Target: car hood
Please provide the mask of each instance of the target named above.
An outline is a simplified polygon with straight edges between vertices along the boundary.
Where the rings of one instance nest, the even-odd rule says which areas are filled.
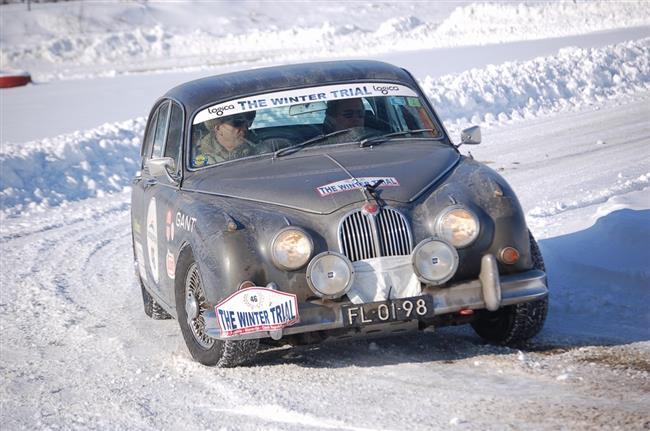
[[[379,187],[379,196],[385,201],[408,202],[417,198],[456,165],[461,156],[449,145],[429,141],[423,142],[383,144],[374,147],[360,148],[352,146],[330,148],[304,149],[292,155],[278,158],[259,158],[208,168],[188,174],[183,184],[184,189],[205,193],[279,205],[313,213],[328,214],[347,205],[365,200],[363,187],[358,185],[360,181],[373,182],[380,178],[385,180]]]

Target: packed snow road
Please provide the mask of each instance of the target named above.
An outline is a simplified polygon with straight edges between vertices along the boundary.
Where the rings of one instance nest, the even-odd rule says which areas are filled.
[[[206,368],[190,360],[176,321],[151,321],[144,315],[132,265],[128,193],[69,203],[39,215],[6,219],[0,232],[2,262],[1,283],[4,287],[0,305],[2,344],[1,422],[6,429],[37,428],[120,429],[438,429],[450,427],[475,430],[532,429],[647,429],[650,425],[647,407],[650,403],[650,324],[647,262],[649,234],[648,187],[650,129],[646,120],[650,114],[646,97],[610,107],[518,122],[484,131],[484,144],[471,149],[477,159],[492,161],[517,190],[549,265],[551,308],[547,327],[529,348],[522,351],[487,345],[465,328],[448,328],[394,338],[352,341],[318,346],[267,348],[258,354],[255,365],[231,369]],[[630,251],[638,253],[638,265],[598,272],[594,249],[606,245],[611,256]],[[642,204],[616,212],[616,202],[624,199]],[[581,173],[571,167],[582,165],[610,167]],[[542,149],[521,148],[529,140],[546,143]],[[603,150],[587,151],[592,144]],[[580,244],[579,254],[570,247]],[[575,235],[562,242],[562,235]]]

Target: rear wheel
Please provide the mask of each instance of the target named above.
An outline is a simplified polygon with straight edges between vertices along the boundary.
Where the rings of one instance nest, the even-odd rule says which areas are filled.
[[[179,324],[180,328],[189,351],[194,359],[206,366],[231,367],[239,365],[252,359],[255,356],[260,340],[224,341],[212,338],[207,334],[204,314],[211,308],[207,301],[198,265],[194,260],[192,252],[182,254],[179,260],[175,286],[176,306]]]
[[[544,325],[548,308],[548,297],[539,300],[503,307],[493,312],[483,311],[471,325],[478,335],[490,342],[505,345],[517,345],[527,341],[539,333]],[[529,231],[531,254],[534,268],[545,271],[545,265],[537,243],[532,234]]]
[[[155,320],[163,320],[170,319],[173,317],[162,308],[145,288],[138,274],[138,276],[142,293],[143,302],[145,314],[151,318]]]

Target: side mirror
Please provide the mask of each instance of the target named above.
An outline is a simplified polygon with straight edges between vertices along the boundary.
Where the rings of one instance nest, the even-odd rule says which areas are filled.
[[[173,158],[169,157],[164,157],[160,158],[154,158],[146,160],[146,166],[153,177],[157,177],[166,176],[172,183],[176,183],[179,181],[174,174],[169,172],[176,172],[175,162]]]
[[[470,145],[477,145],[481,143],[481,131],[479,126],[473,126],[462,130],[461,135],[461,142],[458,146],[465,144]]]

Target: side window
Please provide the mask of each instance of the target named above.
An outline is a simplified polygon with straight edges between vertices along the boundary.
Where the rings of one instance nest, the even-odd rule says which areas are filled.
[[[171,113],[169,123],[169,128],[164,152],[164,156],[173,158],[178,171],[180,167],[181,160],[180,157],[180,153],[182,137],[182,109],[175,103],[171,103]]]
[[[153,144],[153,151],[151,157],[155,158],[162,157],[162,152],[166,137],[169,107],[170,102],[164,102],[161,106],[158,111],[158,119],[156,127],[155,136]]]

